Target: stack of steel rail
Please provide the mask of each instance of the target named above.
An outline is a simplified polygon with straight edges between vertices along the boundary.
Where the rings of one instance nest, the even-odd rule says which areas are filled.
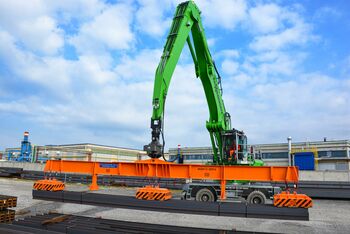
[[[183,179],[161,178],[151,178],[137,177],[115,176],[110,176],[102,175],[98,177],[98,184],[108,186],[112,185],[117,186],[141,187],[148,183],[153,184],[160,184],[158,186],[173,189],[182,189],[182,188],[186,181]],[[89,175],[77,174],[73,174],[69,173],[65,174],[51,174],[51,176],[59,180],[70,183],[76,183],[91,184],[91,176]],[[44,172],[38,171],[24,171],[21,176],[21,178],[26,179],[35,180],[39,180],[44,178]]]
[[[12,208],[17,206],[17,197],[11,196],[0,195],[0,223],[10,223],[14,220],[15,216],[15,211],[7,208]]]
[[[21,177],[21,175],[23,172],[23,168],[13,167],[0,167],[0,177]]]
[[[325,199],[338,199],[349,200],[350,198],[350,184],[349,182],[329,181],[300,181],[297,188],[292,190],[298,191],[297,192],[299,193],[306,194],[312,198]],[[282,188],[284,188],[286,185],[282,183],[271,183],[275,186],[278,186]],[[293,188],[292,184],[288,185],[289,188]]]
[[[12,223],[12,224],[0,226],[0,232],[21,233],[45,233],[49,234],[60,233],[84,233],[88,234],[103,233],[146,233],[144,234],[153,233],[162,233],[166,234],[171,233],[190,233],[197,234],[232,233],[249,233],[244,231],[210,229],[200,228],[186,227],[166,225],[141,223],[98,218],[71,215],[55,214],[47,214],[45,215],[41,215],[28,217],[23,220],[19,220]]]
[[[296,220],[309,220],[309,214],[308,209],[302,208],[275,207],[272,205],[263,205],[229,202],[202,202],[187,200],[178,200],[174,199],[165,201],[143,200],[136,199],[135,197],[127,196],[106,194],[86,192],[66,191],[60,191],[54,192],[37,190],[33,190],[33,199],[47,200],[60,202],[84,204],[90,205],[129,209],[163,212],[193,214],[217,216],[223,216],[249,218],[262,218],[273,219]]]

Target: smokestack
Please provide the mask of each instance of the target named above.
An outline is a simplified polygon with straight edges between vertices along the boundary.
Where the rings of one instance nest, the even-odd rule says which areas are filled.
[[[181,154],[181,146],[182,145],[178,144],[177,157],[178,162],[179,164],[183,164],[184,158],[183,160],[183,156]]]
[[[288,142],[288,165],[291,166],[292,166],[292,158],[291,154],[292,150],[292,137],[290,136],[287,138]]]
[[[24,132],[24,137],[23,141],[26,142],[28,142],[29,138],[29,132],[27,131]]]

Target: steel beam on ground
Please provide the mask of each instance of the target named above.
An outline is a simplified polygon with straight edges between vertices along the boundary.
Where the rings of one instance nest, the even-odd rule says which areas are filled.
[[[135,222],[96,218],[86,217],[73,215],[69,215],[67,219],[60,222],[47,225],[42,225],[43,221],[50,219],[55,219],[63,214],[46,214],[44,215],[40,215],[27,217],[23,220],[19,220],[10,225],[5,225],[0,227],[0,231],[5,230],[11,230],[11,233],[24,233],[78,233],[90,234],[101,233],[143,233],[147,234],[154,233],[161,233],[165,234],[172,233],[213,234],[226,233],[236,233],[237,230],[213,229],[186,227],[170,225],[154,224]],[[239,231],[239,233],[247,233],[244,231]]]
[[[105,194],[97,193],[65,191],[54,192],[33,190],[33,198],[36,199],[73,203],[121,208],[130,209],[156,211],[161,212],[180,213],[206,215],[219,216],[242,217],[267,218],[272,219],[308,220],[309,220],[309,216],[308,209],[302,208],[290,208],[284,207],[280,208],[269,205],[248,205],[244,203],[222,202],[201,202],[185,200],[181,200],[155,201],[139,200],[134,197],[126,196]]]

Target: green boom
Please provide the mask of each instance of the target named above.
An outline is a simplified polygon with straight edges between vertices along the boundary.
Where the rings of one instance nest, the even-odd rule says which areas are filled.
[[[223,157],[221,150],[222,146],[221,132],[227,130],[231,130],[231,124],[230,115],[226,112],[224,103],[222,97],[222,90],[220,87],[220,78],[209,50],[203,26],[201,22],[200,11],[192,0],[178,5],[166,43],[162,54],[161,59],[156,71],[153,96],[153,111],[151,124],[152,132],[152,141],[149,145],[145,146],[149,156],[153,158],[159,158],[163,153],[162,146],[159,142],[159,136],[162,132],[162,126],[164,109],[167,93],[171,80],[174,71],[185,43],[187,43],[189,47],[195,66],[196,76],[199,77],[202,83],[209,109],[209,119],[206,123],[206,127],[209,132],[214,154],[213,163],[222,163]]]

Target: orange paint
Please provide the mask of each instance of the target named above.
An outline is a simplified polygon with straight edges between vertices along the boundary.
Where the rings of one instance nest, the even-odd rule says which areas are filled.
[[[149,177],[168,178],[195,179],[228,180],[270,181],[298,183],[298,171],[297,167],[289,167],[279,166],[273,167],[263,166],[259,167],[245,166],[231,166],[184,164],[176,164],[156,159],[151,159],[149,160],[141,160],[133,162],[96,162],[80,161],[58,160],[48,160],[44,169],[45,172],[66,173],[76,173],[85,174],[130,176]]]
[[[88,174],[92,175],[92,184],[89,189],[95,190],[98,189],[97,182],[97,175],[107,175],[130,176],[145,177],[168,178],[191,179],[197,179],[220,180],[222,192],[221,199],[225,199],[225,186],[227,180],[265,181],[270,182],[281,182],[298,183],[298,171],[297,167],[287,167],[279,166],[273,167],[263,166],[259,167],[247,166],[232,166],[214,165],[176,164],[157,159],[150,159],[148,160],[141,160],[133,162],[98,162],[80,161],[58,160],[48,160],[44,169],[45,172],[64,173],[71,173]]]
[[[60,191],[64,190],[65,186],[66,185],[62,182],[55,179],[43,179],[45,180],[40,180],[35,182],[32,189],[37,190],[54,191]]]
[[[169,190],[165,188],[161,188],[158,186],[153,186],[149,185],[142,188],[139,188],[136,193],[136,197],[137,199],[146,200],[156,200],[163,201],[171,199],[172,196],[170,190]]]
[[[282,192],[279,194],[274,195],[274,206],[279,207],[294,207],[309,208],[313,206],[313,203],[311,198],[304,194],[298,194],[295,192],[291,193],[287,192]]]

